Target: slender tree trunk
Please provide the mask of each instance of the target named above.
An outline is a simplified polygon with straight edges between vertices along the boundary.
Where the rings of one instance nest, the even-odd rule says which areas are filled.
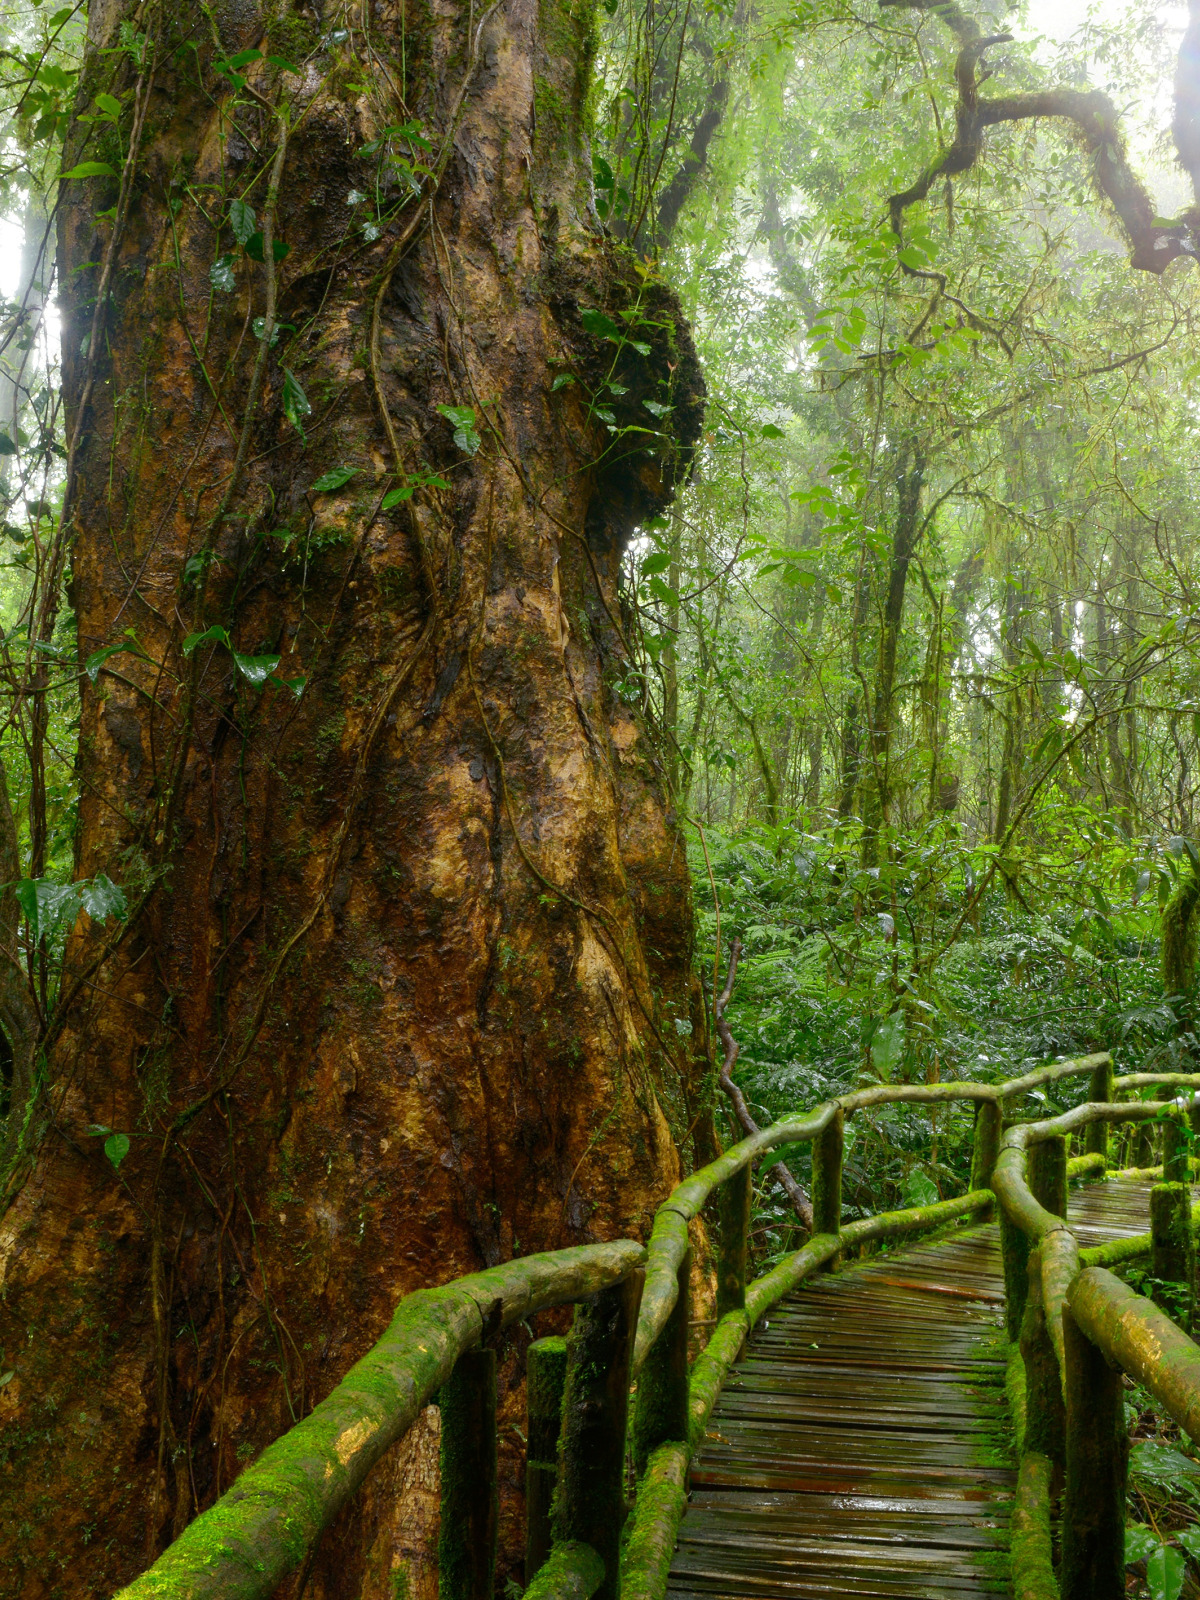
[[[83,680],[77,872],[124,884],[132,911],[119,935],[81,919],[68,948],[62,1003],[44,1041],[49,1063],[0,1222],[0,1346],[16,1376],[0,1393],[8,1450],[0,1531],[0,1595],[107,1594],[137,1571],[274,1436],[325,1394],[381,1333],[404,1292],[531,1251],[645,1231],[695,1120],[695,1062],[678,1041],[676,1015],[701,1031],[684,852],[670,824],[658,758],[607,680],[628,670],[615,599],[623,547],[635,522],[664,507],[701,425],[702,387],[687,330],[668,291],[644,283],[593,228],[583,121],[591,21],[586,9],[518,0],[487,10],[326,9],[319,30],[296,12],[225,11],[216,48],[207,10],[152,0],[148,9],[94,4],[79,107],[111,89],[126,109],[99,156],[119,170],[133,141],[132,187],[101,178],[67,185],[60,244],[66,393],[79,445],[72,488],[70,585],[83,659],[122,646]],[[321,1548],[305,1599],[427,1594],[428,1431],[379,1468]],[[634,456],[595,423],[586,400],[614,365],[628,391],[617,424],[644,420],[643,397],[669,401],[678,435]],[[501,1344],[502,1498],[516,1530],[519,1330]],[[650,356],[589,334],[581,310],[631,315]],[[127,1135],[130,1151],[115,1170],[94,1125]]]

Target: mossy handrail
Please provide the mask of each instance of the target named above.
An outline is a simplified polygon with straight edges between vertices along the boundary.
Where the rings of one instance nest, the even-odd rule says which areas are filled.
[[[1190,1205],[1191,1164],[1181,1126],[1186,1116],[1196,1132],[1200,1097],[1190,1095],[1166,1101],[1089,1101],[1060,1116],[1010,1127],[1004,1133],[991,1182],[1000,1203],[1010,1334],[1018,1321],[1025,1374],[1027,1448],[1063,1482],[1060,1581],[1054,1578],[1047,1546],[1020,1545],[1025,1568],[1016,1592],[1048,1600],[1116,1600],[1125,1593],[1124,1530],[1128,1440],[1118,1368],[1142,1383],[1190,1436],[1200,1444],[1200,1350],[1169,1316],[1106,1269],[1150,1250],[1156,1275],[1195,1285],[1195,1237]],[[1164,1125],[1164,1182],[1151,1191],[1151,1233],[1082,1252],[1068,1223],[1062,1181],[1068,1136],[1082,1129],[1103,1131],[1111,1124],[1160,1120]],[[1197,1089],[1200,1075],[1137,1073],[1111,1081],[1110,1093],[1155,1087]],[[1022,1523],[1033,1529],[1049,1518],[1025,1514]],[[1039,1467],[1029,1482],[1046,1476]]]
[[[494,1415],[495,1378],[486,1347],[499,1327],[559,1304],[577,1305],[571,1357],[557,1455],[559,1484],[551,1558],[526,1575],[538,1600],[564,1596],[661,1600],[686,1493],[686,1472],[726,1375],[756,1321],[811,1273],[834,1265],[845,1250],[982,1216],[994,1203],[988,1181],[1005,1109],[1015,1098],[1051,1082],[1086,1073],[1112,1083],[1111,1057],[1105,1052],[1050,1066],[999,1084],[880,1085],[847,1093],[744,1139],[675,1187],[656,1213],[649,1241],[620,1240],[524,1258],[403,1298],[388,1330],[324,1401],[273,1444],[119,1598],[126,1600],[265,1600],[304,1559],[386,1449],[400,1439],[429,1401],[461,1391],[454,1416],[485,1415],[488,1383]],[[861,1110],[898,1103],[957,1103],[978,1104],[973,1189],[959,1198],[841,1223],[841,1167],[845,1118]],[[814,1145],[814,1236],[747,1286],[745,1268],[750,1176],[756,1158],[782,1144]],[[689,1225],[717,1190],[722,1193],[729,1235],[720,1240],[725,1301],[716,1328],[689,1376],[686,1365]],[[632,1435],[640,1470],[637,1501],[619,1570],[614,1509],[619,1502],[629,1381],[641,1372]],[[491,1533],[494,1560],[494,1483],[446,1485],[465,1476],[443,1429],[443,1498],[455,1492],[454,1523],[465,1528],[488,1524],[486,1495],[492,1495]],[[442,1550],[442,1600],[490,1598],[488,1560],[448,1565]],[[608,1419],[606,1437],[584,1441],[584,1414]]]

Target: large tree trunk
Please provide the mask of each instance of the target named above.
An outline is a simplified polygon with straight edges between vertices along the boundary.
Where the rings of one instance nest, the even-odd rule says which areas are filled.
[[[33,1106],[0,1231],[4,1430],[0,1594],[99,1596],[140,1570],[271,1438],[320,1398],[380,1334],[401,1294],[522,1253],[645,1231],[703,1112],[676,1016],[704,1030],[691,963],[691,915],[682,844],[667,821],[658,759],[606,680],[625,670],[616,585],[629,529],[668,500],[700,427],[703,384],[675,303],[594,230],[582,123],[591,26],[583,8],[510,0],[488,11],[376,7],[310,16],[224,10],[215,54],[207,12],[169,0],[143,46],[117,6],[94,4],[82,107],[109,90],[125,98],[120,140],[69,153],[120,165],[135,125],[128,207],[114,180],[70,183],[61,219],[65,378],[76,452],[70,582],[82,657],[125,643],[82,682],[78,874],[123,882],[132,912],[122,931],[80,921],[68,946],[61,1005],[47,1032],[48,1081]],[[428,1435],[397,1453],[325,1540],[306,1597],[429,1593],[418,1523],[429,1500]],[[517,1541],[515,1406],[527,1329],[502,1348],[504,1510],[509,1548]],[[629,392],[603,398],[627,433],[603,427],[586,402],[611,375]],[[297,76],[258,60],[214,72],[217,59],[258,48],[299,65]],[[675,439],[647,433],[646,398],[671,405]],[[256,210],[248,256],[229,221],[232,200]],[[129,1136],[130,1152],[115,1170],[95,1125]],[[400,134],[363,156],[383,130],[417,120],[430,151]],[[583,328],[594,307],[644,348]],[[430,475],[442,479],[385,510],[384,493]],[[325,492],[314,481],[343,466],[357,475]],[[106,270],[113,203],[121,234]]]

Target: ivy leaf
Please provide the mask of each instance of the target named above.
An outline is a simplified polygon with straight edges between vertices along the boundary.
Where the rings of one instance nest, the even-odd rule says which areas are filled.
[[[1157,1550],[1152,1553],[1147,1562],[1147,1580],[1152,1600],[1178,1600],[1183,1585],[1186,1563],[1181,1552],[1165,1544],[1160,1544]]]
[[[105,162],[93,161],[85,161],[59,175],[60,182],[99,177],[117,177],[118,173],[112,166]]]
[[[253,208],[242,199],[235,199],[230,202],[229,219],[235,238],[240,245],[245,246],[256,230],[256,217]]]
[[[215,624],[204,631],[192,633],[186,636],[182,645],[183,654],[188,657],[204,642],[222,643],[228,647],[230,642],[227,630],[222,626]]]
[[[123,1133],[115,1133],[106,1139],[103,1147],[105,1155],[116,1170],[129,1152],[130,1145],[130,1139],[128,1135]]]
[[[282,400],[285,415],[300,434],[303,439],[307,440],[303,427],[303,418],[310,415],[312,408],[299,381],[291,370],[285,367]]]
[[[581,322],[585,330],[594,337],[605,338],[619,343],[623,342],[624,336],[618,324],[600,310],[592,308],[582,309],[580,314]]]
[[[472,407],[439,405],[435,409],[452,424],[454,442],[465,453],[472,456],[480,449],[481,441],[476,424],[476,415]]]
[[[311,492],[320,493],[332,492],[342,487],[358,474],[359,469],[353,469],[342,467],[330,471],[324,474],[313,483]]]
[[[262,688],[277,668],[281,659],[279,655],[263,656],[255,656],[243,655],[237,652],[232,652],[234,662],[239,672],[254,688]]]
[[[234,258],[230,253],[220,257],[210,266],[209,273],[210,282],[215,290],[225,293],[232,293],[236,287],[236,282],[233,269]]]
[[[123,922],[129,913],[125,892],[104,874],[98,874],[94,879],[79,885],[83,908],[94,921],[107,922],[111,917]]]

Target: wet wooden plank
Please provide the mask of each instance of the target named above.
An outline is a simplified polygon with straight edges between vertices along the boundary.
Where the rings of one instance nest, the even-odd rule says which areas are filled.
[[[873,1600],[996,1600],[1007,1595],[1007,1534],[1015,1477],[1004,1447],[1003,1281],[995,1224],[858,1263],[812,1280],[760,1323],[714,1410],[707,1439],[693,1463],[691,1500],[682,1526],[668,1591],[673,1600],[823,1600],[836,1596]],[[1147,1231],[1149,1184],[1109,1183],[1087,1185],[1072,1195],[1071,1220],[1084,1246]]]

